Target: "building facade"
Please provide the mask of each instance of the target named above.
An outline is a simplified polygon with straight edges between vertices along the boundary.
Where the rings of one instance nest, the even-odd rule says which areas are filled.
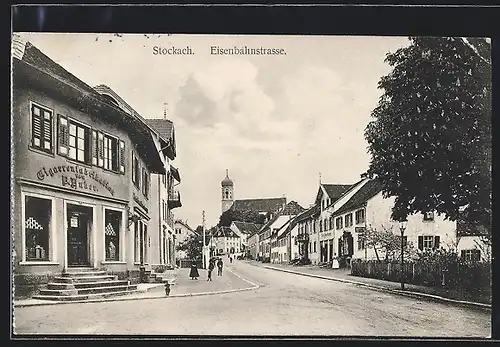
[[[157,131],[161,149],[161,153],[165,163],[165,174],[152,174],[151,184],[152,208],[152,219],[151,223],[153,243],[158,246],[151,250],[151,261],[154,266],[175,265],[175,253],[178,241],[174,231],[174,215],[173,210],[182,206],[180,198],[180,194],[176,186],[181,182],[179,171],[172,164],[176,157],[176,148],[174,124],[170,120],[164,119],[146,119],[148,125]]]
[[[336,256],[344,256],[356,259],[384,259],[385,254],[378,249],[377,253],[374,248],[366,245],[365,233],[372,231],[389,231],[394,234],[400,235],[400,229],[399,222],[392,220],[391,215],[395,198],[384,198],[382,192],[383,185],[375,179],[365,179],[359,183],[351,193],[331,214],[334,219],[335,229]],[[411,245],[416,252],[430,251],[441,248],[446,249],[457,249],[460,255],[462,250],[474,252],[474,247],[464,242],[460,246],[460,241],[457,237],[457,223],[446,219],[437,213],[431,211],[424,214],[419,213],[408,216],[406,227],[404,231],[404,243]]]
[[[17,135],[13,139],[13,174],[15,182],[12,189],[13,205],[14,265],[15,283],[20,292],[27,292],[46,283],[56,275],[70,267],[93,267],[126,276],[148,263],[150,243],[149,229],[151,196],[150,191],[150,178],[152,173],[165,173],[164,163],[158,152],[159,144],[142,117],[121,106],[118,101],[89,86],[68,72],[32,45],[13,36],[13,79],[12,132]]]
[[[216,254],[218,255],[229,254],[240,254],[242,250],[242,241],[241,237],[230,228],[222,226],[217,229],[213,234],[212,241],[215,246]]]

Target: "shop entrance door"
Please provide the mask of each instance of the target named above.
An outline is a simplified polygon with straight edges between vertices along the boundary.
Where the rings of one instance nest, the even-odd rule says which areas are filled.
[[[67,234],[68,267],[83,267],[90,266],[89,255],[89,243],[88,243],[90,231],[90,227],[92,220],[92,207],[87,207],[75,205],[67,205],[67,223],[68,227]]]

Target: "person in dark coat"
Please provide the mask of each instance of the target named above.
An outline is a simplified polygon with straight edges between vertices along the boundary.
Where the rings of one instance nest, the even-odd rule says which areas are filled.
[[[192,264],[190,270],[189,276],[191,279],[192,280],[198,280],[199,274],[197,267],[196,262],[192,262]]]
[[[219,258],[217,263],[218,271],[218,276],[222,276],[223,262],[221,258]]]
[[[208,276],[207,281],[212,281],[212,273],[215,267],[215,261],[212,259],[211,259],[208,266]]]

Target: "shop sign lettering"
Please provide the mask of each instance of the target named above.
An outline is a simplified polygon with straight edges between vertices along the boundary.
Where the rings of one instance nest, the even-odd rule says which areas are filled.
[[[74,189],[87,190],[93,192],[98,192],[99,190],[96,183],[103,187],[114,197],[115,192],[110,186],[108,181],[100,177],[95,171],[76,165],[66,165],[62,166],[56,166],[49,168],[42,167],[37,173],[37,178],[41,181],[48,177],[53,177],[57,174],[60,174],[62,187],[69,187]],[[88,177],[92,180],[90,182],[86,181]]]

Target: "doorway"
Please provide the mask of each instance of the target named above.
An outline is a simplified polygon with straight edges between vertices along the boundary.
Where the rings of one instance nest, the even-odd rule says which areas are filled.
[[[89,244],[92,221],[93,208],[91,207],[67,204],[67,223],[68,227],[67,232],[67,245],[68,267],[86,267],[90,266],[90,242]]]

